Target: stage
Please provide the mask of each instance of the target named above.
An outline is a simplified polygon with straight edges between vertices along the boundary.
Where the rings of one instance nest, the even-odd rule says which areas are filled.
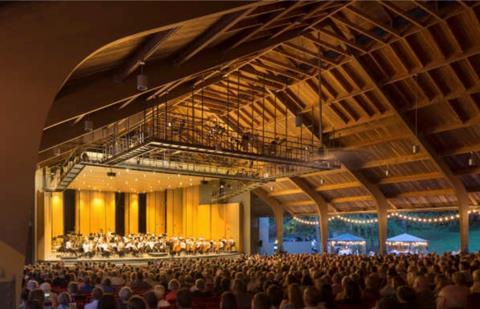
[[[153,256],[146,254],[139,256],[113,257],[109,258],[98,256],[90,258],[81,257],[77,258],[73,257],[68,257],[50,256],[43,260],[38,262],[44,262],[55,263],[62,262],[65,264],[72,264],[84,262],[107,262],[117,264],[145,264],[149,262],[168,260],[200,259],[223,258],[236,258],[240,257],[243,253],[235,252],[224,252],[226,253],[206,254],[189,255],[171,256],[172,255]]]

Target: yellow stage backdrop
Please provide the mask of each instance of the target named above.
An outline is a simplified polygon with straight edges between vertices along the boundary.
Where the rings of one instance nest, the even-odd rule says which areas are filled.
[[[165,191],[161,191],[159,192],[155,192],[147,193],[147,207],[146,211],[147,223],[147,233],[161,234],[166,232],[165,226],[166,226],[165,216],[166,212],[165,201]]]
[[[240,236],[242,232],[240,207],[238,203],[199,205],[199,186],[147,193],[146,208],[147,233],[165,233],[169,236],[200,237],[208,239],[234,239],[237,245],[237,249],[242,250]],[[75,231],[87,236],[89,233],[115,231],[115,192],[87,191],[76,191],[76,202]],[[59,192],[47,193],[43,196],[44,202],[45,249],[50,248],[49,239],[59,235],[63,235],[64,217],[63,193]],[[138,233],[139,207],[138,193],[125,193],[125,233]]]
[[[115,231],[115,192],[84,191],[76,191],[76,214],[75,218],[76,222],[76,232],[86,235],[101,231],[106,232],[111,231]]]

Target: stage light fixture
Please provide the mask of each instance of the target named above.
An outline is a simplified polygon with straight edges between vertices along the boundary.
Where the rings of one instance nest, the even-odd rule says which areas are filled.
[[[148,77],[145,73],[144,75],[143,69],[145,64],[145,62],[140,62],[140,74],[137,75],[137,90],[142,91],[146,91],[148,88]]]
[[[297,114],[295,117],[295,126],[297,127],[301,127],[303,123],[303,119],[301,114]]]
[[[415,144],[412,146],[412,152],[413,154],[417,154],[419,151],[419,146]]]
[[[90,132],[93,131],[93,121],[89,120],[85,120],[84,125],[84,129],[86,132]]]
[[[468,166],[471,167],[475,165],[475,161],[474,154],[472,153],[470,153],[470,157],[468,159]]]

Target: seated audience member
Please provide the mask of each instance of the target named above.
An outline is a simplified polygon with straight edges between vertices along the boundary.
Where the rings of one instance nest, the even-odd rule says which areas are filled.
[[[72,282],[69,282],[67,286],[67,291],[69,294],[72,300],[72,302],[74,302],[78,300],[83,298],[79,293],[79,286],[77,282]]]
[[[172,304],[173,303],[175,303],[176,299],[176,295],[177,291],[180,287],[180,283],[178,280],[174,279],[173,279],[169,281],[168,285],[168,289],[169,291],[165,297],[165,300]]]
[[[70,303],[71,305],[72,301],[72,300],[69,293],[67,292],[63,292],[58,295],[58,304],[57,309],[71,309]]]
[[[117,307],[115,300],[115,298],[113,295],[105,294],[98,302],[97,309],[116,309]]]
[[[377,302],[375,309],[401,309],[401,307],[395,296],[391,295],[387,296],[385,296],[380,299]]]
[[[133,289],[144,290],[152,288],[152,286],[145,281],[143,272],[140,271],[136,273],[135,279],[131,282],[130,287]]]
[[[318,303],[319,305],[319,297],[318,292],[314,287],[310,286],[306,288],[305,289],[303,295],[303,301],[305,305],[304,309],[305,308],[308,309],[319,308]],[[326,308],[323,305],[322,308]]]
[[[42,282],[44,283],[40,284],[40,288],[44,293],[45,301],[44,303],[45,307],[55,307],[58,305],[57,302],[57,297],[56,293],[53,293],[51,287],[50,283],[46,282]]]
[[[470,290],[472,294],[476,293],[480,293],[480,269],[478,269],[473,272],[472,277],[473,283],[470,289]]]
[[[362,297],[362,302],[366,304],[369,308],[371,308],[375,307],[376,303],[380,298],[380,291],[379,293],[380,285],[380,281],[378,277],[374,274],[370,274],[365,280],[365,287],[362,292],[361,299]]]
[[[212,295],[206,288],[206,284],[204,279],[198,279],[195,281],[195,285],[189,290],[192,292],[192,297],[196,298],[211,297]]]
[[[96,287],[92,290],[91,297],[91,302],[90,302],[84,306],[85,309],[97,309],[99,300],[103,297],[104,293],[101,287]]]
[[[100,287],[102,288],[104,294],[113,294],[115,290],[112,285],[111,283],[111,279],[109,278],[104,278],[99,286]]]
[[[345,281],[344,285],[342,280],[343,291],[337,297],[337,302],[338,308],[343,309],[364,309],[362,308],[368,309],[368,306],[361,302],[361,293],[359,285],[351,279]]]
[[[269,298],[267,294],[262,292],[259,292],[255,294],[252,300],[252,309],[270,309],[271,307],[270,301]]]
[[[145,300],[141,296],[135,295],[128,300],[127,307],[127,309],[148,309],[148,306]]]
[[[243,309],[250,308],[251,306],[252,298],[250,294],[246,292],[246,286],[243,280],[238,278],[237,278],[233,280],[232,285],[231,291],[235,296],[237,305],[239,309]]]
[[[192,293],[188,290],[190,289],[182,288],[177,291],[176,296],[176,305],[177,309],[188,309],[192,308]]]
[[[413,287],[415,291],[417,304],[419,308],[432,309],[436,309],[435,296],[429,285],[428,279],[424,276],[417,276],[414,280]]]
[[[441,289],[438,295],[437,300],[437,309],[461,308],[465,308],[467,305],[470,292],[469,288],[466,286],[467,282],[466,281],[465,274],[461,272],[455,272],[452,277],[453,284],[448,285]]]
[[[33,301],[29,300],[30,301],[26,301],[26,303],[20,308],[29,309],[44,309],[45,307],[38,302],[37,301]]]
[[[158,300],[156,295],[154,291],[152,290],[150,290],[143,294],[143,297],[147,303],[148,309],[157,309],[158,304]]]
[[[158,301],[157,303],[157,307],[160,308],[170,307],[170,303],[169,302],[165,300],[165,287],[162,285],[156,285],[153,290],[153,291],[155,294]]]
[[[414,309],[418,307],[417,305],[415,291],[411,288],[407,286],[402,286],[397,289],[396,295],[397,299],[397,300],[402,308],[409,309]]]
[[[29,292],[28,299],[30,301],[35,302],[42,306],[42,309],[45,303],[45,296],[44,291],[38,288],[35,288]]]
[[[237,309],[236,299],[234,294],[232,292],[226,291],[222,293],[220,303],[219,309]]]
[[[119,290],[118,295],[117,308],[120,309],[125,309],[127,308],[128,300],[132,297],[133,293],[131,289],[131,288],[124,286],[126,287],[123,287]]]
[[[270,300],[271,305],[272,309],[278,309],[283,299],[283,292],[281,288],[278,285],[274,284],[270,284],[268,287],[266,292]]]
[[[334,307],[335,306],[334,302],[334,298],[331,285],[327,283],[322,283],[319,287],[318,291],[319,299],[319,306],[329,309]]]
[[[82,283],[78,285],[79,289],[79,293],[88,295],[89,294],[91,293],[94,288],[94,286],[91,281],[91,277],[87,276],[83,279],[83,283]]]
[[[289,285],[288,284],[287,293],[287,298],[283,300],[280,306],[281,309],[297,309],[302,308],[304,307],[303,300],[303,296],[300,288],[298,284],[294,283],[293,283]]]

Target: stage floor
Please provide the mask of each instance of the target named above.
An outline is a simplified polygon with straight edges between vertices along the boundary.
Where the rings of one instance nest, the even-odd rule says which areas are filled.
[[[240,257],[243,253],[235,252],[227,252],[229,253],[206,254],[188,255],[172,256],[168,255],[162,256],[151,256],[147,254],[138,257],[132,256],[107,258],[98,256],[91,258],[61,258],[57,256],[50,256],[39,262],[62,262],[65,264],[73,264],[81,262],[107,262],[117,264],[145,264],[151,262],[162,260],[171,260],[194,259],[224,258],[235,258]]]

